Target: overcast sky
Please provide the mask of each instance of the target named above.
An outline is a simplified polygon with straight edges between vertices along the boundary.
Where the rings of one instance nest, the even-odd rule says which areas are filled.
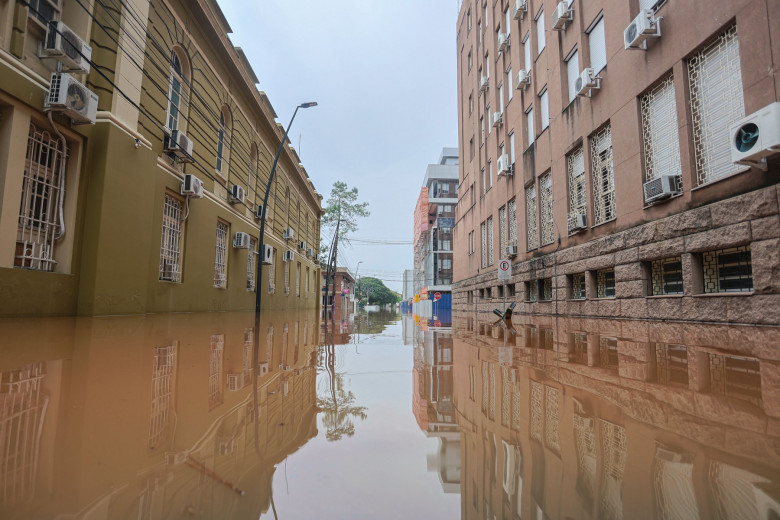
[[[266,92],[282,124],[286,126],[297,104],[316,100],[320,106],[299,111],[289,135],[318,191],[327,199],[334,181],[341,180],[359,190],[359,200],[368,202],[371,216],[361,221],[355,238],[412,241],[413,211],[428,163],[436,163],[443,147],[457,146],[456,24],[458,0],[395,0],[388,2],[357,0],[316,1],[262,0],[218,0],[233,31],[231,40],[245,51],[260,82],[258,87]],[[412,245],[362,245],[355,243],[341,250],[339,266],[346,264],[353,272],[360,260],[359,275],[381,277],[389,287],[400,292],[402,271],[413,267]]]

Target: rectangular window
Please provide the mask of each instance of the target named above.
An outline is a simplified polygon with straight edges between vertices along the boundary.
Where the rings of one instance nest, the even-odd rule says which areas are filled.
[[[524,69],[529,75],[532,68],[531,51],[530,37],[527,33],[523,41],[524,68]]]
[[[691,110],[698,185],[704,184],[739,171],[743,167],[732,163],[730,155],[729,124],[745,115],[736,24],[732,26],[689,59],[688,66]]]
[[[208,399],[210,409],[222,403],[223,399],[222,388],[223,356],[224,348],[224,335],[212,335],[209,353],[209,392]]]
[[[532,145],[535,141],[534,122],[534,112],[532,107],[526,111],[527,128],[528,140],[528,146]]]
[[[487,219],[486,223],[487,229],[488,253],[488,265],[494,265],[494,239],[493,224],[493,220],[492,216]]]
[[[256,257],[255,259],[256,253],[255,252],[257,248],[257,241],[254,237],[250,237],[249,249],[247,257],[247,290],[253,293],[256,289],[255,269]]]
[[[503,82],[498,85],[498,111],[503,114],[504,108]]]
[[[290,263],[292,263],[288,261],[283,262],[284,266],[284,291],[285,295],[289,295],[290,291]]]
[[[514,171],[515,159],[515,136],[513,131],[509,133],[510,151],[510,162],[512,166],[512,167]]]
[[[541,54],[546,45],[545,32],[545,14],[542,6],[536,18],[537,46],[537,55]]]
[[[709,352],[709,358],[710,392],[746,400],[762,408],[761,373],[759,360],[738,356],[722,355]]]
[[[689,383],[687,347],[680,345],[675,345],[660,343],[655,343],[656,365],[657,368],[656,373],[657,381],[662,384],[672,384],[687,387]]]
[[[526,216],[527,238],[527,249],[532,250],[538,248],[539,241],[538,240],[537,215],[536,192],[536,185],[532,185],[525,189],[526,201]]]
[[[645,173],[645,182],[667,175],[681,176],[681,165],[678,132],[678,124],[673,77],[670,73],[664,80],[640,98],[643,138]]]
[[[511,34],[511,30],[512,16],[511,11],[509,7],[506,7],[508,8],[504,11],[505,19],[505,28],[507,36],[507,37]]]
[[[516,199],[513,199],[507,203],[508,211],[508,241],[509,245],[517,246],[517,222],[516,203]]]
[[[586,297],[586,290],[585,273],[576,273],[571,275],[570,279],[571,293],[570,297],[574,300],[584,300]]]
[[[704,282],[704,293],[737,292],[748,292],[753,290],[751,254],[750,245],[706,252],[702,254],[702,266]]]
[[[309,298],[309,286],[310,268],[306,266],[305,275],[305,298]]]
[[[506,254],[507,239],[506,206],[502,206],[499,210],[499,254],[500,258],[504,258]]]
[[[487,190],[487,178],[486,173],[484,167],[481,171],[482,189],[482,193],[485,194]]]
[[[568,232],[571,233],[579,228],[587,214],[587,194],[586,179],[583,147],[579,146],[576,150],[567,155],[566,160],[567,161],[569,210],[568,215]]]
[[[467,63],[468,71],[470,72],[472,68],[473,64],[473,56],[472,51],[469,51],[467,59]]]
[[[55,21],[59,20],[60,14],[60,0],[29,0],[29,16],[38,21],[48,28],[49,21]]]
[[[616,219],[615,203],[614,173],[612,155],[611,126],[608,124],[591,137],[591,146],[594,202],[594,224],[597,225]]]
[[[508,67],[506,72],[507,92],[508,98],[507,103],[512,100],[513,96],[513,95],[512,70],[511,66],[509,67]]]
[[[296,262],[296,296],[300,298],[301,292],[300,293],[301,280],[301,266],[300,262]]]
[[[548,94],[547,87],[545,86],[539,97],[540,97],[540,108],[541,126],[541,130],[544,131],[549,125],[549,98]]]
[[[468,102],[469,114],[470,116],[473,112],[473,94],[470,94],[469,97]]]
[[[452,267],[452,260],[450,259],[442,259],[442,269],[446,270],[450,270]]]
[[[490,159],[488,162],[488,189],[490,189],[493,185],[493,175],[492,162]]]
[[[537,284],[536,280],[533,281],[529,281],[525,282],[525,301],[530,302],[537,302]]]
[[[604,20],[603,17],[593,25],[588,34],[588,38],[590,51],[590,65],[594,70],[597,75],[607,64],[607,58],[605,40]]]
[[[553,210],[553,203],[552,182],[551,173],[549,172],[539,178],[540,196],[540,210],[541,246],[553,243],[555,239],[554,233]]]
[[[484,268],[488,266],[487,259],[487,235],[486,224],[483,222],[481,225],[481,267]]]
[[[216,229],[215,265],[214,270],[214,287],[221,288],[226,288],[226,283],[227,249],[227,239],[229,232],[229,228],[228,224],[222,221],[218,221]]]
[[[545,278],[543,279],[537,280],[538,286],[538,293],[539,301],[552,301],[552,278]]]
[[[614,269],[604,269],[596,271],[597,291],[596,298],[611,298],[615,297],[615,276]]]
[[[480,122],[481,138],[480,145],[484,145],[485,141],[485,127],[484,116],[480,116]]]
[[[651,294],[655,296],[660,295],[679,294],[683,294],[683,281],[681,259],[680,255],[672,258],[659,259],[651,262]]]
[[[578,51],[576,49],[566,61],[567,78],[568,86],[568,101],[571,102],[576,98],[577,93],[576,86],[576,82],[579,76],[580,71],[578,57]]]
[[[269,280],[268,290],[269,294],[273,294],[275,291],[275,281],[276,259],[276,255],[277,251],[276,248],[272,248],[271,257],[271,263],[268,267],[268,282]]]
[[[159,281],[181,282],[181,253],[184,222],[182,218],[184,203],[181,199],[166,192],[164,202],[164,208],[162,224]]]

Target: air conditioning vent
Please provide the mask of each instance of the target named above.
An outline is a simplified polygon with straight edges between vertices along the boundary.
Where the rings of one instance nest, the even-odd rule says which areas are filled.
[[[273,246],[266,244],[264,244],[264,249],[263,253],[262,262],[265,265],[273,265]]]
[[[647,50],[647,40],[652,37],[661,37],[660,20],[655,19],[653,11],[649,9],[645,9],[640,11],[639,15],[634,19],[624,31],[624,45],[625,49],[632,49]]]
[[[172,130],[170,137],[166,136],[164,143],[164,151],[173,157],[177,162],[193,162],[194,160],[192,155],[193,149],[193,143],[184,133],[179,130]]]
[[[513,12],[513,17],[516,21],[522,19],[527,11],[527,0],[516,0],[514,5]]]
[[[510,45],[510,38],[509,34],[502,32],[498,32],[498,45],[499,51],[505,51]]]
[[[204,183],[198,178],[191,174],[185,174],[180,191],[181,195],[197,198],[202,198],[204,194]]]
[[[569,217],[569,233],[574,234],[587,229],[587,216],[584,214],[578,214],[571,214]]]
[[[483,92],[487,91],[489,86],[489,77],[484,75],[483,74],[480,78],[479,89]]]
[[[509,157],[507,154],[503,154],[498,157],[497,161],[498,175],[506,174],[510,172],[511,166],[509,161]]]
[[[552,20],[552,30],[565,30],[567,23],[573,20],[573,10],[569,8],[568,2],[564,0],[558,3],[555,10],[553,11]]]
[[[258,375],[262,376],[268,374],[269,370],[269,363],[267,362],[261,362],[257,364],[257,369]]]
[[[644,190],[645,202],[649,203],[665,199],[681,192],[680,191],[681,177],[674,175],[665,175],[647,182],[643,186]]]
[[[66,73],[54,73],[51,77],[50,88],[44,103],[44,111],[54,111],[62,113],[71,119],[74,124],[95,124],[98,96],[70,75]]]
[[[506,255],[511,258],[512,257],[516,257],[518,253],[518,250],[517,245],[509,245],[507,246],[506,247]]]
[[[575,82],[575,89],[578,96],[586,96],[591,97],[591,90],[600,88],[600,78],[595,74],[595,70],[592,68],[585,68]]]
[[[235,204],[239,204],[239,203],[243,204],[245,200],[245,190],[242,186],[238,185],[232,185],[229,199],[230,203]]]
[[[238,391],[243,387],[243,375],[236,373],[228,373],[226,376],[226,381],[228,390],[233,392]]]
[[[264,206],[262,205],[256,205],[254,211],[254,217],[256,220],[260,220],[265,217],[264,212]]]
[[[306,242],[304,241],[300,241],[298,244],[298,249],[302,251],[305,251],[306,249]]]
[[[730,125],[731,158],[733,162],[757,167],[766,170],[767,166],[766,161],[768,157],[780,153],[780,102],[775,102]]]
[[[530,85],[531,79],[530,70],[522,70],[522,69],[518,72],[517,79],[517,89],[521,89]]]
[[[250,237],[247,233],[241,232],[236,232],[234,236],[233,247],[237,249],[248,249],[250,246]]]
[[[291,228],[287,228],[283,233],[283,239],[288,240],[290,240],[294,238],[295,234],[293,229]]]
[[[493,115],[493,121],[492,126],[495,127],[499,127],[502,123],[503,125],[503,113],[501,112],[494,112]]]
[[[48,25],[46,38],[41,53],[41,58],[53,58],[59,60],[65,72],[84,73],[90,73],[90,64],[92,48],[62,22],[52,21]]]
[[[292,250],[288,250],[284,253],[283,260],[285,262],[292,262],[294,259],[294,251]]]
[[[313,248],[309,247],[306,251],[307,256],[312,257],[314,256],[314,252]]]

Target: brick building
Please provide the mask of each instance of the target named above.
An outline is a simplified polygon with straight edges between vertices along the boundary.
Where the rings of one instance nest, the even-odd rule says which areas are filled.
[[[772,128],[780,117],[780,86],[773,74],[780,32],[780,5],[769,0],[698,2],[633,1],[470,0],[462,2],[457,29],[460,186],[455,229],[454,302],[489,311],[492,298],[505,296],[495,277],[499,258],[511,258],[513,268],[507,296],[521,302],[519,312],[760,323],[780,323],[778,163],[770,148],[778,144]],[[736,132],[752,121],[766,139],[740,155]],[[755,163],[765,154],[769,162]]]

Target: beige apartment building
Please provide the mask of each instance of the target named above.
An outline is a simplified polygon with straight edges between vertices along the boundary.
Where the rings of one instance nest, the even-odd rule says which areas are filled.
[[[257,289],[264,292],[264,308],[306,309],[318,307],[320,194],[316,191],[295,150],[285,143],[277,168],[267,208],[261,208],[266,186],[284,131],[244,52],[229,41],[231,30],[216,1],[145,0],[86,2],[75,0],[0,1],[0,315],[92,315],[254,309]],[[260,222],[266,220],[263,279],[257,277]]]
[[[780,130],[780,85],[774,75],[780,50],[780,4],[769,0],[697,2],[692,1],[468,0],[462,3],[457,26],[460,183],[455,231],[454,304],[488,312],[504,297],[519,302],[518,311],[532,313],[780,324],[780,216],[778,209]],[[511,260],[511,278],[505,286],[497,280],[499,259]]]

